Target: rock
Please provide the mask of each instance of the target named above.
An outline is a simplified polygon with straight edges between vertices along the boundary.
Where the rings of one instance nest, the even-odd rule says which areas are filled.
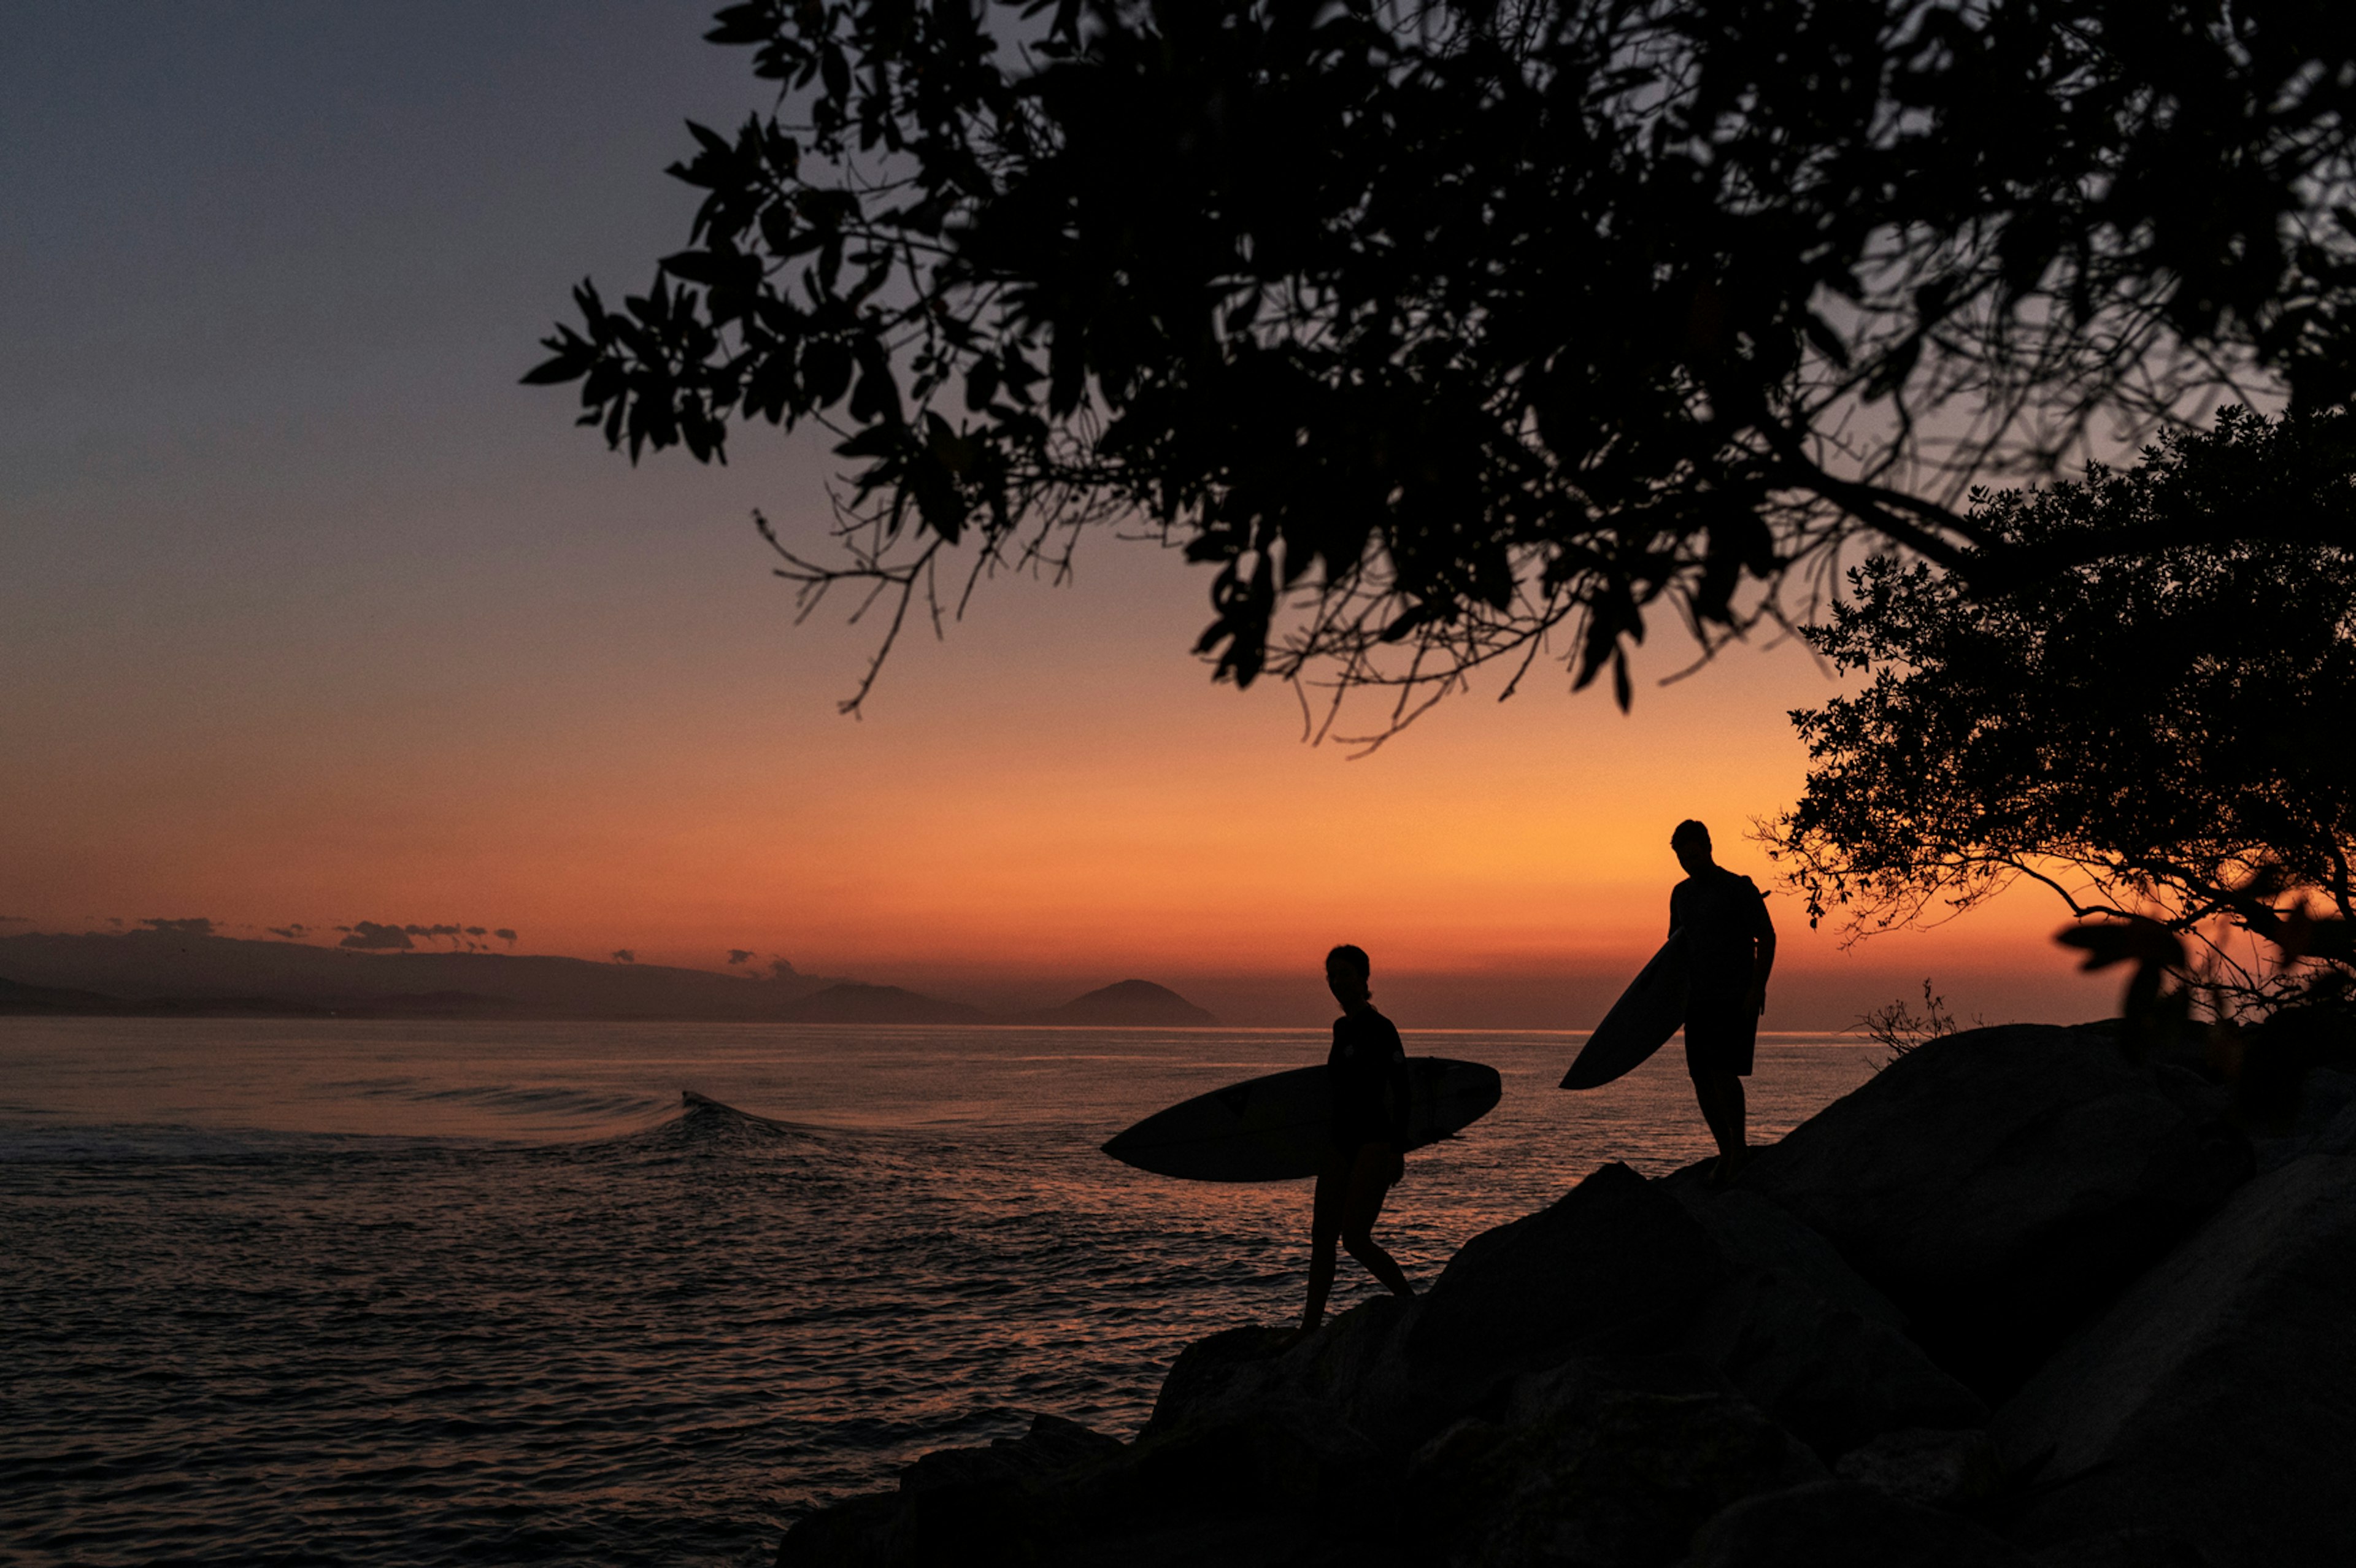
[[[1269,1400],[1333,1406],[1349,1422],[1404,1449],[1428,1434],[1431,1423],[1413,1427],[1413,1392],[1398,1352],[1400,1342],[1419,1314],[1423,1302],[1381,1296],[1331,1318],[1314,1334],[1301,1339],[1290,1330],[1268,1328],[1237,1328],[1197,1341],[1183,1351],[1166,1377],[1143,1435],[1151,1436],[1246,1412]]]
[[[2356,1156],[2356,1102],[2344,1108],[2318,1134],[2311,1153],[2344,1156]]]
[[[1906,1314],[1917,1340],[1943,1368],[1988,1400],[2008,1395],[2069,1334],[2213,1211],[2250,1172],[2248,1144],[2222,1126],[2223,1092],[2171,1065],[2130,1066],[2099,1032],[2020,1025],[1965,1031],[1920,1047],[1751,1160],[1736,1185],[1772,1200],[1831,1243],[1846,1261]]]
[[[1024,1438],[927,1454],[903,1472],[899,1492],[852,1499],[807,1517],[788,1531],[777,1555],[781,1568],[927,1568],[939,1563],[982,1565],[1044,1563],[1219,1563],[1226,1568],[1335,1561],[1386,1562],[1399,1535],[1394,1481],[1398,1469],[1332,1408],[1271,1398],[1127,1445],[1067,1421],[1042,1415]]]
[[[1018,1439],[997,1439],[987,1446],[938,1450],[923,1456],[901,1473],[900,1488],[902,1494],[941,1491],[978,1483],[1044,1480],[1069,1470],[1119,1456],[1125,1449],[1120,1441],[1065,1418],[1044,1413],[1035,1415],[1027,1435]]]
[[[1510,1426],[1470,1418],[1435,1437],[1410,1463],[1408,1487],[1419,1506],[1427,1559],[1468,1568],[1549,1563],[1591,1568],[1651,1568],[1676,1560],[1700,1523],[1739,1498],[1821,1477],[1824,1471],[1808,1450],[1740,1398],[1719,1393],[1660,1393],[1607,1391],[1558,1406],[1541,1419]]]
[[[2272,1171],[2308,1153],[2356,1153],[2356,1148],[2343,1147],[2349,1134],[2356,1131],[2356,1073],[2319,1067],[2306,1073],[2294,1091],[2294,1103],[2279,1136],[2253,1136],[2256,1169],[2261,1173]]]
[[[851,1498],[808,1514],[787,1529],[775,1559],[777,1568],[863,1568],[908,1562],[905,1530],[905,1504],[896,1494],[882,1493]]]
[[[1910,1339],[1887,1324],[1825,1299],[1799,1279],[1772,1271],[1752,1271],[1719,1291],[1686,1341],[1691,1351],[1719,1370],[1751,1402],[1826,1456],[1840,1455],[1881,1434],[1907,1427],[1972,1427],[1986,1423],[1987,1408],[1976,1395],[1936,1366]]]
[[[1100,1508],[1127,1516],[1195,1513],[1207,1503],[1222,1510],[1279,1509],[1325,1515],[1359,1515],[1384,1510],[1387,1485],[1398,1469],[1335,1406],[1295,1399],[1272,1398],[1140,1439],[1117,1463],[1090,1478],[1089,1488]]]
[[[2004,1482],[2004,1468],[1995,1444],[1986,1430],[1913,1429],[1885,1433],[1843,1456],[1834,1468],[1837,1477],[1865,1485],[1905,1501],[1943,1509],[1965,1509],[1993,1499]]]
[[[1998,1412],[1992,1430],[2008,1464],[2042,1467],[2015,1533],[2022,1541],[2092,1559],[2107,1541],[2139,1540],[2156,1562],[2165,1542],[2216,1566],[2344,1563],[2356,1534],[2356,1491],[2348,1482],[2356,1456],[2356,1339],[2348,1331],[2356,1294],[2356,1157],[2311,1154],[2245,1186],[2201,1230],[2077,1336]]]
[[[1453,1414],[1469,1413],[1519,1375],[1583,1354],[1645,1352],[1673,1347],[1727,1271],[1707,1233],[1670,1194],[1619,1162],[1602,1166],[1550,1208],[1474,1237],[1452,1258],[1402,1337],[1408,1372],[1429,1410]]]
[[[804,1565],[926,1563],[954,1556],[977,1563],[1025,1562],[1065,1528],[1056,1491],[1089,1467],[1124,1454],[1120,1442],[1059,1417],[1042,1413],[1023,1438],[997,1440],[987,1446],[943,1450],[925,1455],[903,1472],[898,1493],[857,1499],[807,1517],[789,1529],[776,1554],[780,1568]]]
[[[1194,1342],[1181,1351],[1163,1381],[1145,1433],[1169,1432],[1188,1421],[1215,1415],[1219,1411],[1250,1403],[1281,1386],[1289,1374],[1281,1358],[1295,1341],[1290,1329],[1251,1325],[1224,1331]]]
[[[1723,1373],[1746,1397],[1829,1458],[1883,1433],[1908,1427],[1970,1427],[1985,1424],[1987,1410],[1979,1398],[1943,1371],[1903,1332],[1904,1316],[1844,1263],[1828,1243],[1770,1201],[1740,1190],[1714,1194],[1700,1184],[1685,1184],[1676,1195],[1704,1227],[1735,1273],[1700,1313],[1684,1347]]]
[[[1690,1168],[1664,1183],[1710,1235],[1732,1270],[1772,1272],[1794,1278],[1823,1300],[1902,1332],[1907,1327],[1905,1316],[1890,1299],[1858,1275],[1826,1239],[1779,1205],[1748,1190],[1710,1189],[1700,1174],[1711,1161]]]
[[[1708,1521],[1697,1533],[1684,1568],[2029,1568],[2030,1559],[2017,1548],[1971,1520],[1911,1502],[1852,1481],[1834,1479],[1740,1500]]]

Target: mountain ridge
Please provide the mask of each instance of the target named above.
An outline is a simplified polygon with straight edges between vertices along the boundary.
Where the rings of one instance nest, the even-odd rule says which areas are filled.
[[[360,952],[301,944],[161,930],[110,933],[24,933],[0,938],[0,1015],[576,1019],[858,1024],[1017,1024],[1051,1027],[1210,1027],[1216,1018],[1163,986],[1140,979],[1120,980],[1050,1008],[1007,1011],[989,1009],[893,986],[798,974],[787,967],[766,976],[549,955],[455,952]]]

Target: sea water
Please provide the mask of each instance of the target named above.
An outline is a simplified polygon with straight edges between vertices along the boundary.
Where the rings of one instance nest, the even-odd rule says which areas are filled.
[[[921,1451],[1017,1434],[1042,1410],[1128,1436],[1144,1421],[1170,1359],[1202,1334],[1296,1315],[1305,1266],[1308,1184],[1182,1184],[1122,1168],[1098,1152],[1109,1135],[1165,1104],[1243,1078],[1323,1059],[1322,1032],[0,1019],[0,1558],[13,1563],[766,1563],[786,1525],[814,1505],[883,1485]],[[1658,1174],[1709,1152],[1675,1047],[1621,1083],[1576,1096],[1555,1089],[1579,1035],[1408,1032],[1410,1051],[1488,1061],[1504,1075],[1504,1102],[1460,1138],[1412,1156],[1376,1232],[1419,1283],[1475,1232],[1544,1205],[1609,1159]],[[1881,1053],[1851,1040],[1763,1036],[1751,1096],[1754,1137],[1771,1138],[1869,1076]],[[1336,1310],[1375,1287],[1345,1259]],[[685,1089],[734,1108],[681,1107]]]

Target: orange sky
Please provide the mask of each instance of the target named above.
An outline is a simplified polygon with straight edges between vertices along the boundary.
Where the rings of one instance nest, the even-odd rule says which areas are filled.
[[[1000,581],[945,642],[908,641],[861,721],[836,716],[868,641],[830,615],[797,630],[741,528],[716,515],[696,528],[609,535],[598,549],[487,568],[505,580],[447,598],[438,580],[355,592],[372,618],[458,617],[475,651],[355,670],[348,645],[316,666],[244,657],[219,624],[180,669],[134,690],[125,670],[61,671],[11,779],[7,912],[71,926],[85,915],[191,915],[252,925],[455,921],[520,928],[524,949],[718,966],[730,947],[783,954],[805,971],[893,980],[975,997],[1052,993],[1136,974],[1170,980],[1252,1014],[1316,1008],[1315,957],[1334,940],[1361,942],[1387,973],[1486,976],[1513,994],[1489,1008],[1462,986],[1432,1002],[1472,1021],[1590,1023],[1593,983],[1546,998],[1554,980],[1624,976],[1659,938],[1675,869],[1665,838],[1684,815],[1711,822],[1725,862],[1775,885],[1746,824],[1790,802],[1804,762],[1783,712],[1830,689],[1801,648],[1739,649],[1685,683],[1640,689],[1633,714],[1538,679],[1510,702],[1456,699],[1371,757],[1305,743],[1290,690],[1215,688],[1183,651],[1203,617],[1200,576],[1151,548],[1102,541],[1070,588]],[[1961,1005],[2033,1013],[2067,983],[2049,904],[2023,894],[1936,933],[1883,937],[1846,956],[1779,898],[1786,981],[1809,999],[1793,1028],[1838,1023],[1931,972]],[[663,464],[637,475],[613,464],[606,486],[661,498],[745,482]],[[1233,978],[1290,975],[1293,991],[1229,986]]]
[[[1167,981],[1240,1020],[1314,1021],[1317,956],[1336,939],[1361,942],[1402,1021],[1584,1025],[1658,938],[1675,869],[1664,841],[1682,816],[1711,822],[1727,862],[1768,880],[1744,825],[1792,800],[1803,761],[1783,713],[1827,689],[1800,649],[1740,650],[1683,686],[1641,689],[1633,717],[1544,677],[1509,704],[1455,699],[1373,758],[1304,744],[1289,691],[1215,689],[1185,652],[1205,620],[1206,577],[1147,547],[1098,541],[1071,589],[1000,581],[944,645],[911,637],[860,723],[834,715],[871,643],[830,611],[798,630],[746,519],[755,506],[814,544],[830,465],[819,443],[753,432],[715,471],[670,453],[635,471],[571,423],[570,394],[515,385],[584,272],[619,292],[680,241],[695,198],[659,172],[680,150],[682,112],[726,123],[759,94],[742,65],[659,6],[562,15],[480,7],[422,33],[356,6],[251,27],[62,10],[0,70],[10,289],[0,353],[0,914],[51,928],[203,914],[233,929],[375,921],[517,927],[525,950],[720,966],[731,947],[782,954],[806,971],[915,984],[955,996],[1044,998],[1134,974]],[[1965,1014],[2082,1017],[2105,1010],[2110,984],[2074,979],[2048,939],[2060,912],[2024,894],[1936,933],[1889,937],[1846,956],[1779,902],[1785,950],[1772,1026],[1836,1026],[1933,974]]]

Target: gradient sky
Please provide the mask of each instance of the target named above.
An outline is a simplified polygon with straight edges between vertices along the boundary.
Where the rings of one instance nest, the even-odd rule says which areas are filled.
[[[727,948],[980,1000],[1050,997],[1132,974],[1165,980],[1240,1021],[1307,1022],[1324,1015],[1316,958],[1344,938],[1375,952],[1378,993],[1407,1023],[1586,1026],[1662,933],[1676,819],[1709,820],[1726,862],[1773,884],[1744,827],[1793,799],[1804,760],[1783,713],[1832,689],[1801,648],[1740,649],[1682,685],[1640,688],[1633,716],[1541,677],[1510,703],[1457,699],[1371,758],[1308,744],[1290,690],[1215,688],[1185,650],[1207,616],[1207,578],[1151,547],[1098,540],[1070,588],[1001,580],[944,643],[910,639],[861,721],[838,717],[872,641],[829,611],[798,628],[747,519],[755,505],[805,544],[823,524],[824,446],[749,431],[720,470],[669,453],[635,470],[571,422],[573,394],[516,385],[575,280],[633,291],[684,237],[694,197],[659,171],[685,149],[684,117],[732,124],[761,99],[740,54],[701,43],[706,4],[115,5],[15,5],[0,74],[0,913],[58,930],[103,918],[207,915],[230,926],[448,921],[519,928],[524,950],[721,966]],[[1783,973],[1770,1026],[1835,1028],[1932,975],[1965,1015],[2082,1018],[2108,1010],[2111,983],[2077,977],[2048,939],[2062,912],[2025,891],[1935,932],[1880,937],[1846,954],[1779,898]]]

